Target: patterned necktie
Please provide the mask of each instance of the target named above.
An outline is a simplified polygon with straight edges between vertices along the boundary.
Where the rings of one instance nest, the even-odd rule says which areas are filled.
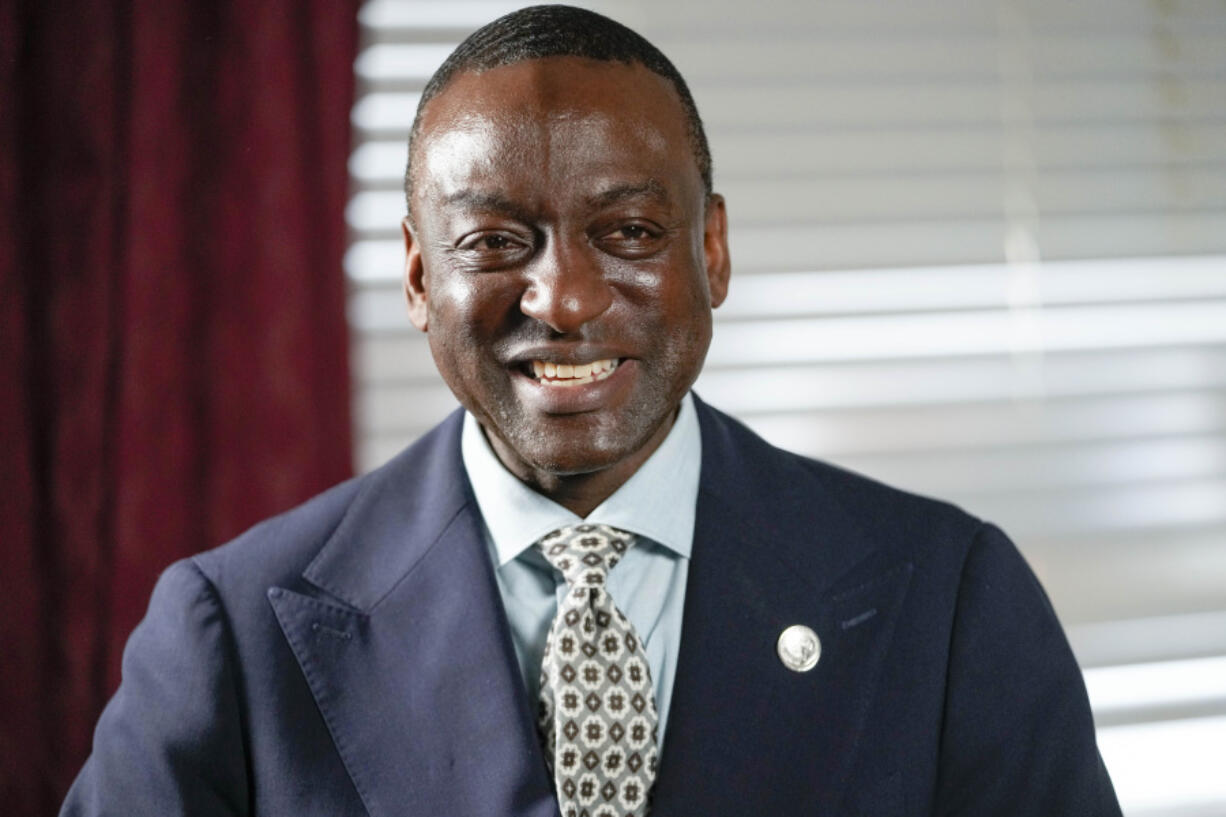
[[[547,759],[551,765],[563,817],[643,817],[647,814],[648,794],[656,775],[658,718],[652,683],[643,645],[629,620],[613,603],[605,587],[607,574],[634,543],[634,535],[603,525],[582,524],[556,530],[535,544],[548,561],[564,575],[569,587],[548,635],[542,669],[539,722]]]

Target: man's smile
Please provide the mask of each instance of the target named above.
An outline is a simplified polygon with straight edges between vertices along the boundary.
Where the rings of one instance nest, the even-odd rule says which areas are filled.
[[[563,356],[539,357],[534,356],[512,367],[513,379],[524,405],[541,414],[554,416],[583,414],[610,409],[623,403],[634,388],[639,373],[635,359],[611,356],[597,359],[569,358]]]
[[[607,358],[586,363],[565,363],[540,360],[532,360],[528,366],[533,377],[543,384],[558,387],[572,387],[603,380],[609,377],[621,362],[619,358]]]

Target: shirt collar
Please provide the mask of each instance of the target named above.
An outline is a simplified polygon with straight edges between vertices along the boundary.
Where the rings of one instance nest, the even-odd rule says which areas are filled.
[[[608,525],[640,535],[661,544],[686,559],[691,552],[701,459],[701,436],[691,394],[685,394],[678,415],[664,441],[630,479],[584,519],[527,486],[505,469],[490,447],[475,417],[465,414],[461,443],[462,459],[488,531],[499,567],[511,561],[546,534],[563,526],[585,522]]]

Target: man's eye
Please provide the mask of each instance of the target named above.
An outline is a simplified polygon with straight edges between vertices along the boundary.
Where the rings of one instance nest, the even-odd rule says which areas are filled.
[[[644,225],[638,224],[629,224],[620,226],[615,230],[609,233],[606,237],[613,240],[632,241],[640,241],[649,240],[657,234]]]
[[[612,252],[633,252],[640,253],[650,250],[655,245],[664,231],[647,224],[637,223],[621,224],[605,233],[597,240]]]
[[[651,223],[632,222],[612,226],[601,233],[593,242],[605,252],[611,255],[628,259],[642,259],[655,255],[664,247],[665,229]]]
[[[500,234],[483,234],[469,238],[460,244],[460,249],[483,251],[499,251],[513,247],[514,243],[510,237]]]
[[[477,231],[461,237],[452,251],[458,263],[475,270],[491,270],[502,269],[522,261],[532,250],[531,239],[506,231]]]

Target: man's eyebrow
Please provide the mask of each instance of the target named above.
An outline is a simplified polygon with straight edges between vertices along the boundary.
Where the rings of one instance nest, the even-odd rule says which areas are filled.
[[[483,191],[466,188],[446,196],[443,203],[447,207],[459,206],[470,209],[496,212],[511,215],[519,215],[522,209],[508,198],[497,192]]]
[[[653,199],[663,204],[669,204],[671,200],[667,190],[657,179],[648,179],[643,182],[618,185],[596,194],[588,198],[587,202],[590,207],[597,209],[614,205],[629,200],[641,198],[648,198]]]

